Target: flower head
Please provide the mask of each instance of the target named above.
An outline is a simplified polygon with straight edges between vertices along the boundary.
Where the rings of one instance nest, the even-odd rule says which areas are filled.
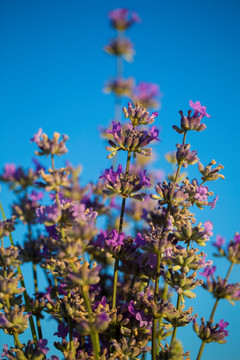
[[[194,115],[195,117],[199,117],[203,118],[205,116],[209,118],[210,117],[211,117],[210,115],[206,113],[206,107],[201,105],[202,104],[198,101],[197,100],[194,104],[192,100],[191,101],[190,99],[189,104],[192,109],[194,109]]]
[[[111,22],[112,26],[116,29],[120,31],[123,31],[129,27],[133,24],[137,22],[141,22],[141,20],[137,13],[129,10],[125,8],[119,8],[114,10],[113,10],[108,13],[108,16]]]

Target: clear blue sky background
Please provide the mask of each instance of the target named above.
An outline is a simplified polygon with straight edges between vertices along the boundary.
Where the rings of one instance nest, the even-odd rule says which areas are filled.
[[[179,124],[179,109],[187,111],[189,99],[198,100],[207,107],[207,111],[212,117],[207,120],[207,130],[198,134],[190,134],[188,139],[205,165],[213,158],[224,165],[226,180],[213,183],[212,187],[219,200],[215,209],[198,212],[198,221],[212,220],[214,224],[214,235],[221,234],[230,240],[235,231],[240,231],[239,200],[239,134],[240,130],[238,105],[240,94],[240,50],[239,46],[240,30],[239,20],[240,4],[238,0],[222,0],[122,1],[38,0],[33,1],[1,0],[0,5],[0,110],[1,122],[0,165],[9,162],[30,166],[35,147],[28,140],[41,126],[50,136],[55,130],[70,135],[69,153],[65,158],[76,164],[82,163],[84,170],[82,178],[84,182],[97,179],[102,170],[110,165],[107,159],[103,141],[98,137],[98,125],[107,125],[113,116],[114,97],[102,93],[103,83],[116,72],[114,59],[103,52],[102,48],[114,34],[107,21],[107,12],[117,7],[126,7],[137,11],[143,22],[128,30],[128,35],[135,44],[136,55],[134,62],[126,65],[124,71],[125,76],[134,76],[137,81],[151,81],[159,84],[163,93],[162,108],[156,125],[161,126],[161,142],[156,148],[159,154],[156,167],[165,168],[164,153],[173,149],[180,138],[171,128],[172,124]],[[223,360],[227,358],[234,360],[240,359],[239,350],[240,303],[233,307],[222,300],[216,314],[216,320],[224,319],[230,322],[230,335],[226,345],[210,344],[204,353],[203,360],[214,359]],[[211,295],[200,290],[193,304],[200,317],[209,316],[213,302]],[[196,357],[200,342],[190,328],[178,330],[178,337],[183,336],[184,350],[191,350],[192,358]],[[7,209],[10,197],[5,187],[2,188],[1,199]],[[233,283],[239,280],[239,267],[235,267],[230,279]],[[225,261],[218,260],[220,276],[226,275]],[[212,247],[208,244],[207,251],[210,259]],[[4,335],[0,341],[0,345],[8,340]],[[45,337],[51,336],[51,324],[49,332]],[[61,165],[61,158],[56,164]]]

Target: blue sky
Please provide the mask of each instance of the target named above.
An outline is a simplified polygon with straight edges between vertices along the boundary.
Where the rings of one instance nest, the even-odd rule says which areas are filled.
[[[198,221],[211,220],[214,224],[214,235],[221,234],[229,239],[240,229],[239,197],[239,133],[240,129],[238,105],[240,94],[240,56],[239,41],[240,33],[239,18],[240,6],[238,1],[192,1],[184,0],[160,1],[154,0],[142,1],[65,1],[59,0],[13,1],[1,0],[0,7],[0,111],[1,122],[0,165],[9,162],[30,166],[35,147],[28,141],[40,127],[50,135],[55,131],[69,135],[69,152],[65,158],[75,164],[83,164],[82,181],[95,180],[104,169],[110,165],[103,142],[98,135],[98,126],[108,124],[114,113],[114,97],[101,92],[104,84],[115,72],[115,63],[113,58],[103,52],[102,48],[115,34],[107,21],[107,12],[118,7],[125,7],[137,11],[142,20],[128,31],[128,36],[135,45],[136,55],[133,63],[125,64],[124,76],[134,76],[137,82],[144,80],[159,84],[163,93],[162,106],[156,125],[161,128],[161,142],[155,147],[158,153],[157,168],[165,168],[164,153],[173,149],[180,138],[170,127],[179,122],[179,110],[187,111],[189,99],[198,100],[207,107],[207,111],[212,117],[207,120],[207,130],[201,133],[190,134],[188,139],[205,165],[213,159],[224,165],[225,180],[211,184],[214,192],[220,196],[217,206],[213,211],[198,212]],[[210,344],[202,359],[226,359],[231,351],[231,360],[238,360],[238,343],[239,303],[233,309],[231,305],[220,303],[215,320],[223,318],[230,322],[230,334],[227,345]],[[210,295],[199,290],[199,297],[194,301],[200,316],[208,317],[211,309],[207,306],[213,301]],[[191,330],[179,330],[178,335],[185,334],[183,342],[186,351],[190,349],[194,359],[200,343]],[[7,210],[10,196],[5,187],[2,187],[1,200]],[[239,278],[239,270],[236,266],[230,279],[236,282]],[[220,275],[225,276],[225,262],[219,261]],[[207,251],[210,257],[213,248],[209,245]],[[56,163],[61,166],[61,158]]]

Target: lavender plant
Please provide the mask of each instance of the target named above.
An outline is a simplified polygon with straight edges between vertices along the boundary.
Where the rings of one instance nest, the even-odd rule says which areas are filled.
[[[213,222],[198,223],[193,212],[193,208],[215,207],[217,199],[206,183],[225,178],[220,171],[224,168],[213,160],[205,166],[199,162],[196,151],[192,149],[186,139],[191,131],[201,132],[207,128],[202,119],[210,117],[199,101],[190,103],[190,108],[186,117],[180,110],[180,124],[172,127],[182,138],[177,145],[172,158],[176,164],[175,172],[164,181],[158,171],[147,171],[146,166],[152,154],[152,145],[159,140],[159,130],[153,125],[159,114],[155,112],[151,113],[140,103],[130,104],[122,109],[126,122],[113,121],[111,127],[106,130],[108,158],[113,159],[120,151],[125,157],[125,164],[120,163],[105,170],[96,182],[81,186],[79,180],[80,169],[68,164],[61,168],[56,168],[54,159],[67,153],[67,136],[55,132],[52,139],[40,129],[31,140],[37,147],[35,155],[49,159],[49,169],[44,168],[38,160],[34,160],[35,169],[24,169],[11,164],[5,166],[0,178],[16,194],[16,199],[11,206],[12,218],[6,219],[2,205],[0,209],[3,219],[0,223],[0,327],[11,339],[3,348],[2,359],[36,360],[81,359],[109,360],[118,359],[145,359],[150,355],[153,360],[170,360],[190,359],[190,354],[177,339],[181,334],[181,327],[192,324],[194,330],[202,342],[197,358],[201,358],[205,345],[210,342],[225,343],[228,323],[223,319],[216,323],[214,317],[220,299],[227,299],[231,304],[240,299],[240,283],[230,284],[228,280],[234,264],[240,264],[240,237],[238,233],[224,248],[225,240],[219,235],[213,245],[217,251],[216,256],[225,258],[229,263],[229,269],[224,279],[214,276],[216,268],[201,249],[212,238]],[[192,306],[185,310],[185,301],[196,297],[195,289],[198,285],[214,295],[215,301],[209,320],[202,318],[199,326],[196,310]],[[139,19],[135,13],[130,13],[125,9],[117,9],[110,13],[111,23],[120,33]],[[117,38],[105,50],[118,56],[132,56],[132,47],[126,39]],[[21,269],[27,262],[32,264],[34,294],[29,293],[29,284],[25,283]],[[144,104],[154,108],[153,98],[157,88],[141,85],[145,93]],[[46,319],[53,319],[56,327],[54,343],[48,345]],[[198,163],[199,177],[191,179],[182,173],[182,169]],[[21,223],[26,231],[24,241],[17,243],[14,235],[15,227]],[[39,280],[39,273],[44,273],[48,286],[44,288]],[[47,358],[48,349],[54,346],[59,354]],[[31,338],[24,342],[22,335],[29,327],[31,331]],[[10,239],[10,246],[6,246],[6,237]],[[199,278],[199,274],[205,277],[205,281]],[[141,97],[138,89],[135,96]]]

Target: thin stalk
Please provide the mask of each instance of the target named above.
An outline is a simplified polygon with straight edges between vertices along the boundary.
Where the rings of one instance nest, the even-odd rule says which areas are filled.
[[[37,272],[36,263],[34,263],[32,264],[33,268],[33,274],[34,284],[35,298],[38,292],[38,287]],[[41,328],[40,317],[38,313],[36,316],[37,329],[38,333],[38,338],[41,339],[42,339],[42,330]],[[32,241],[32,234],[31,225],[29,224],[28,223],[29,240]]]
[[[182,165],[182,163],[179,163],[177,169],[176,175],[175,176],[174,183],[178,183],[177,182],[179,175]],[[183,138],[182,145],[184,145],[186,141],[187,130],[185,130]]]
[[[71,353],[75,358],[76,352],[76,350],[74,345],[73,336],[73,330],[72,317],[70,316],[68,316],[68,321],[69,335],[70,347]],[[69,290],[68,297],[69,298],[71,297],[71,293]]]
[[[122,78],[123,76],[123,65],[124,67],[123,57],[121,56],[116,56],[116,77],[118,80]],[[121,106],[122,98],[121,96],[116,94],[115,97],[115,120],[121,122]],[[121,38],[122,36],[121,32],[119,30],[118,34],[118,38]]]
[[[157,351],[157,331],[158,319],[154,318],[153,320],[152,337],[152,359],[156,359]],[[159,276],[161,260],[161,252],[159,251],[157,255],[157,264],[156,273],[157,273],[155,282],[154,297],[155,303],[157,300],[159,288]]]
[[[54,156],[52,153],[51,158],[51,162],[53,173],[55,170]],[[60,207],[60,203],[59,196],[57,191],[55,191],[56,199],[56,200],[58,207]]]
[[[210,320],[213,320],[214,315],[216,311],[220,298],[217,298],[215,302],[210,316]],[[205,341],[202,341],[197,358],[196,360],[200,360],[206,343]],[[228,279],[233,268],[234,264],[232,261],[231,264],[229,268],[225,278],[225,282],[227,282]]]
[[[177,327],[174,327],[174,329],[172,335],[171,341],[170,344],[170,348],[171,348],[174,341],[176,337]],[[179,312],[181,302],[180,301],[180,296],[178,295],[177,302],[177,306],[176,308]]]
[[[206,343],[205,341],[202,341],[199,351],[198,355],[196,359],[196,360],[200,360]]]
[[[23,348],[23,346],[20,341],[18,335],[18,333],[14,333],[13,336],[14,334],[14,340],[17,345],[18,348],[21,349]]]
[[[81,289],[85,304],[88,312],[89,318],[91,325],[91,335],[90,333],[93,348],[94,350],[94,358],[95,360],[99,360],[100,348],[99,336],[97,332],[96,333],[92,327],[93,315],[89,298],[88,293],[86,289],[86,286],[82,286]]]
[[[28,313],[31,313],[31,308],[28,295],[26,291],[26,288],[23,276],[20,266],[18,264],[17,269],[17,271],[20,276],[21,274],[20,282],[22,287],[24,287],[25,289],[23,293],[26,309]],[[29,322],[33,339],[36,343],[37,341],[37,336],[35,327],[32,315],[30,315],[29,318]],[[1,202],[0,203],[0,210],[4,220],[6,220],[6,217]],[[13,247],[14,245],[13,239],[11,234],[11,232],[9,235],[10,242]]]
[[[117,259],[115,259],[114,269],[113,282],[113,289],[112,306],[113,310],[116,306],[117,294],[117,290],[118,272],[119,260]],[[122,202],[121,211],[120,215],[119,228],[118,232],[120,233],[122,232],[124,215],[125,208],[126,198],[123,198]],[[129,172],[130,161],[131,157],[131,151],[128,152],[127,160],[125,176],[125,181]]]
[[[33,263],[33,270],[34,284],[35,294],[38,293],[38,289],[37,272],[36,265],[37,264]],[[36,318],[37,325],[38,337],[40,339],[42,339],[42,332],[40,320],[40,317],[37,313]]]

